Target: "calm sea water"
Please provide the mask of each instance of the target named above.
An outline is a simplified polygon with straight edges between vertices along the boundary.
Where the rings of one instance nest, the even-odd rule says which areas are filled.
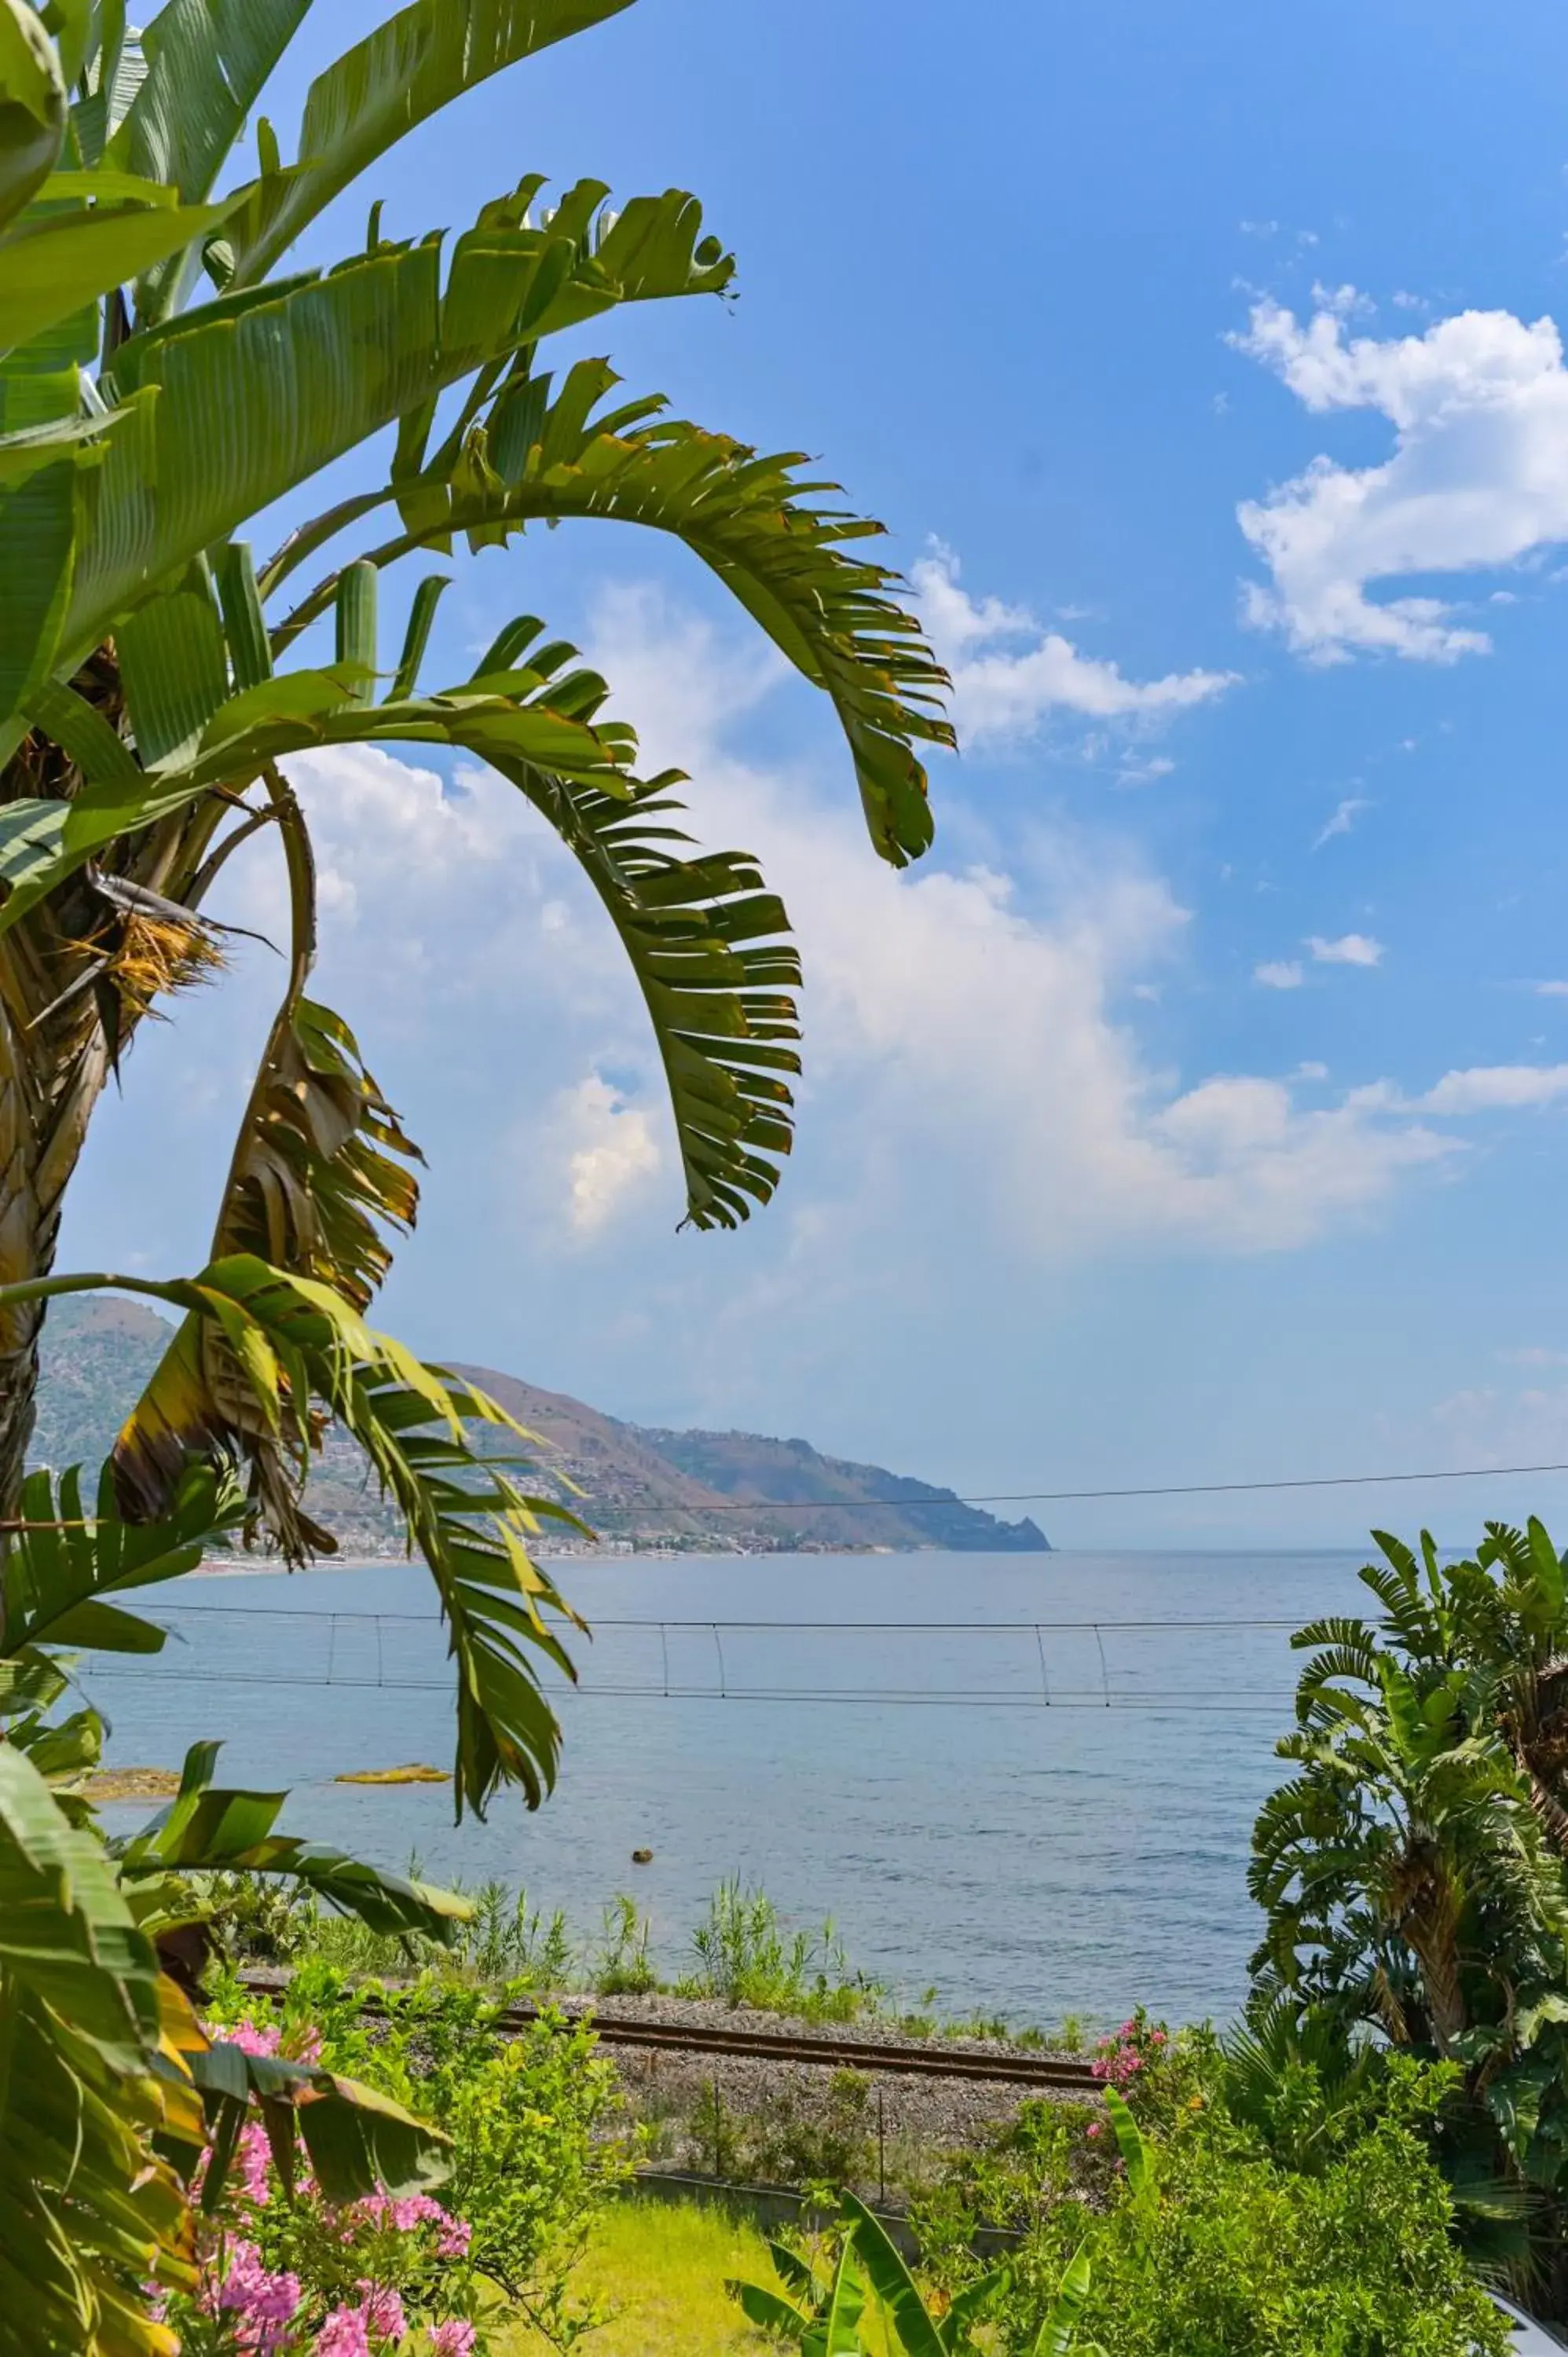
[[[534,1815],[506,1794],[485,1823],[454,1826],[448,1788],[338,1786],[338,1772],[414,1760],[448,1764],[453,1706],[430,1581],[418,1566],[192,1581],[147,1605],[172,1632],[157,1660],[91,1671],[88,1688],[112,1718],[112,1762],[173,1766],[199,1736],[224,1737],[232,1781],[294,1789],[285,1823],[398,1867],[414,1852],[432,1878],[503,1877],[591,1933],[612,1894],[630,1890],[651,1919],[656,1953],[676,1969],[714,1886],[727,1876],[763,1885],[793,1925],[833,1918],[854,1961],[914,1999],[934,1986],[944,2008],[998,2010],[1017,2019],[1117,2018],[1139,2001],[1173,2020],[1233,2012],[1259,1925],[1243,1881],[1251,1820],[1282,1768],[1273,1756],[1293,1688],[1292,1625],[1360,1599],[1354,1554],[1061,1554],[1058,1555],[625,1559],[566,1565],[564,1583],[596,1629],[581,1651],[584,1691],[561,1696],[565,1751],[557,1794]]]

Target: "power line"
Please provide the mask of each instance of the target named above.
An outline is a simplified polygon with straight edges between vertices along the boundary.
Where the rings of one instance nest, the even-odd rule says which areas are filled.
[[[938,1621],[894,1620],[870,1621],[693,1618],[594,1618],[589,1630],[713,1631],[771,1631],[807,1633],[921,1633],[949,1635],[1079,1631],[1294,1629],[1318,1616],[1308,1612],[1284,1616],[1253,1617],[1232,1616],[1123,1620]],[[444,1625],[442,1614],[382,1610],[357,1611],[330,1608],[204,1605],[180,1602],[158,1608],[166,1612],[257,1618],[271,1621],[287,1619]]]
[[[585,1515],[635,1514],[663,1518],[769,1511],[791,1511],[803,1513],[893,1507],[916,1511],[953,1507],[1127,1500],[1278,1491],[1481,1479],[1520,1478],[1568,1472],[1568,1463],[1541,1464],[1233,1481],[1004,1493],[981,1493],[911,1499],[897,1497],[812,1501],[764,1499],[682,1508],[596,1503],[588,1498],[581,1501]]]
[[[1139,1695],[1112,1689],[1110,1695],[1085,1692],[1061,1695],[999,1695],[991,1691],[910,1691],[867,1689],[716,1687],[608,1683],[563,1686],[562,1697],[705,1701],[722,1704],[778,1703],[980,1709],[1188,1712],[1208,1715],[1267,1717],[1276,1720],[1291,1706],[1288,1693],[1248,1702],[1228,1703],[1175,1694]],[[96,1663],[91,1677],[152,1682],[256,1685],[317,1690],[328,1687],[392,1692],[449,1692],[451,1680],[359,1677],[339,1673],[317,1677],[252,1671],[114,1668]]]

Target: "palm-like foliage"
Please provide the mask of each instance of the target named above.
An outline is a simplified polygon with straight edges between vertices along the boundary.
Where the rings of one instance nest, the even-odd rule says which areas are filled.
[[[936,2315],[929,2306],[899,2250],[876,2215],[854,2196],[845,2194],[839,2248],[831,2272],[822,2272],[781,2242],[768,2244],[776,2272],[788,2289],[783,2294],[740,2279],[726,2286],[750,2322],[778,2341],[795,2343],[805,2357],[866,2357],[870,2348],[896,2349],[906,2357],[956,2357],[996,2343],[987,2319],[1013,2277],[1006,2264],[974,2278]],[[1054,2300],[1021,2357],[1105,2357],[1099,2345],[1081,2342],[1078,2327],[1090,2287],[1090,2255],[1081,2247],[1065,2271]],[[1131,2169],[1150,2165],[1141,2135],[1124,2109],[1116,2126]],[[867,2309],[875,2303],[881,2330],[873,2339],[864,2328]]]
[[[309,996],[317,911],[309,834],[280,764],[312,747],[404,742],[459,749],[504,775],[578,859],[637,973],[668,1080],[693,1223],[733,1227],[770,1197],[790,1143],[799,971],[782,909],[745,852],[700,853],[681,827],[676,774],[644,780],[602,683],[529,615],[505,627],[471,677],[424,683],[443,574],[418,583],[400,645],[382,648],[377,585],[398,560],[581,519],[639,522],[680,540],[719,577],[840,718],[875,850],[900,866],[929,843],[921,745],[949,742],[939,669],[858,520],[792,456],[767,456],[666,413],[657,397],[614,401],[607,361],[542,366],[544,339],[628,303],[725,293],[734,264],[682,190],[607,207],[604,185],[584,180],[542,210],[542,182],[525,178],[451,239],[385,240],[374,207],[364,248],[331,267],[276,275],[304,229],[409,131],[483,80],[616,13],[628,0],[415,0],[317,76],[290,155],[257,105],[310,0],[166,0],[137,36],[118,0],[0,0],[0,1767],[21,1796],[0,1848],[0,1914],[32,1876],[54,1894],[42,1955],[94,1954],[58,2003],[0,1941],[0,2036],[27,2036],[92,2127],[72,2168],[29,2141],[13,2067],[0,2153],[0,2266],[25,2235],[55,2270],[16,2329],[30,2350],[156,2350],[137,2287],[186,2265],[182,2192],[199,2126],[231,2145],[244,2104],[285,2139],[296,2110],[319,2176],[338,2148],[342,2180],[413,2167],[409,2124],[376,2120],[354,2093],[206,2051],[188,2016],[172,2050],[159,2023],[177,2004],[154,1949],[219,1868],[287,1873],[384,1925],[441,1931],[452,1902],[274,1832],[277,1796],[217,1790],[209,1749],[191,1754],[179,1800],[107,1869],[80,1785],[102,1738],[91,1709],[63,1717],[59,1646],[156,1650],[163,1631],[126,1598],[187,1569],[213,1537],[242,1528],[297,1563],[330,1544],[299,1502],[311,1457],[329,1419],[358,1439],[435,1577],[458,1688],[456,1805],[481,1810],[503,1781],[537,1803],[553,1777],[558,1737],[541,1672],[569,1674],[566,1607],[529,1552],[545,1502],[467,1435],[501,1413],[364,1323],[393,1243],[417,1216],[416,1149],[341,1018]],[[197,1276],[141,1286],[185,1314],[86,1511],[79,1477],[23,1479],[42,1314],[51,1293],[104,1280],[51,1276],[61,1203],[99,1095],[158,1001],[222,965],[225,934],[203,906],[231,856],[276,845],[291,886],[286,977]],[[297,526],[258,572],[244,534],[252,519],[385,432],[392,456],[381,479]],[[253,116],[259,171],[231,185],[230,160]],[[95,1880],[65,1857],[70,1841],[99,1859]]]
[[[1237,2061],[1258,2088],[1359,2032],[1453,2061],[1463,2083],[1446,2127],[1446,2157],[1463,2207],[1486,2228],[1490,2248],[1518,2251],[1520,2219],[1533,2219],[1537,2248],[1552,2247],[1559,2206],[1568,2190],[1568,1656],[1563,1564],[1540,1523],[1522,1532],[1492,1523],[1474,1557],[1444,1565],[1428,1534],[1415,1552],[1390,1534],[1376,1534],[1382,1558],[1360,1574],[1382,1616],[1320,1620],[1293,1640],[1311,1655],[1298,1684],[1295,1729],[1277,1746],[1297,1773],[1265,1803],[1254,1832],[1251,1889],[1269,1919],[1255,1969],[1254,2028]]]

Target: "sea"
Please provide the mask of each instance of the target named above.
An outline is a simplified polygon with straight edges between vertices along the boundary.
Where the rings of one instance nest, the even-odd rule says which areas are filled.
[[[765,1890],[791,1931],[832,1923],[850,1961],[908,2005],[1028,2024],[1118,2021],[1140,2003],[1170,2022],[1235,2016],[1262,1922],[1245,1888],[1251,1826],[1262,1798],[1288,1771],[1273,1747],[1291,1721],[1294,1628],[1320,1613],[1369,1608],[1353,1553],[1119,1553],[575,1558],[557,1576],[594,1633],[576,1640],[577,1689],[550,1674],[564,1738],[557,1788],[537,1812],[503,1792],[484,1820],[455,1824],[451,1786],[339,1784],[345,1772],[452,1757],[452,1674],[429,1575],[403,1561],[327,1571],[200,1577],[134,1600],[169,1633],[157,1657],[85,1660],[81,1683],[109,1720],[108,1764],[176,1767],[193,1740],[221,1737],[224,1781],[291,1792],[282,1823],[371,1859],[468,1887],[499,1877],[591,1947],[620,1892],[648,1919],[654,1960],[671,1977],[690,1965],[692,1932],[721,1881]],[[113,1829],[129,1828],[147,1809],[116,1805]]]

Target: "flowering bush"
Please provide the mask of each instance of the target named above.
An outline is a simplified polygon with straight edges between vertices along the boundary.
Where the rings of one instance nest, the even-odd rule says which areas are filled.
[[[1097,2042],[1090,2068],[1093,2077],[1125,2094],[1150,2063],[1161,2059],[1170,2041],[1165,2029],[1150,2024],[1142,2007],[1112,2034]]]
[[[220,2204],[203,2226],[201,2291],[169,2309],[187,2357],[485,2357],[486,2320],[517,2309],[559,2345],[568,2345],[596,2317],[568,2297],[567,2280],[598,2210],[631,2170],[632,2141],[619,2132],[613,2080],[586,2027],[547,2018],[517,2038],[500,2034],[498,2007],[475,1991],[426,1978],[407,1990],[354,1986],[330,1967],[307,1964],[296,1973],[278,2012],[229,1982],[220,1986],[211,2009],[224,2038],[249,2052],[317,2062],[392,2097],[440,2128],[450,2140],[449,2172],[439,2191],[328,2204],[306,2174],[286,2197],[263,2126],[243,2129]]]
[[[441,2357],[479,2357],[479,2285],[471,2260],[472,2225],[425,2193],[395,2198],[381,2193],[347,2204],[328,2203],[307,2171],[285,2196],[263,2125],[242,2127],[220,2201],[199,2219],[198,2254],[202,2280],[194,2297],[171,2301],[166,2319],[179,2334],[184,2357],[383,2357],[383,2352],[416,2349]],[[250,2054],[317,2060],[320,2035],[242,2022],[228,2032],[228,2040]]]

